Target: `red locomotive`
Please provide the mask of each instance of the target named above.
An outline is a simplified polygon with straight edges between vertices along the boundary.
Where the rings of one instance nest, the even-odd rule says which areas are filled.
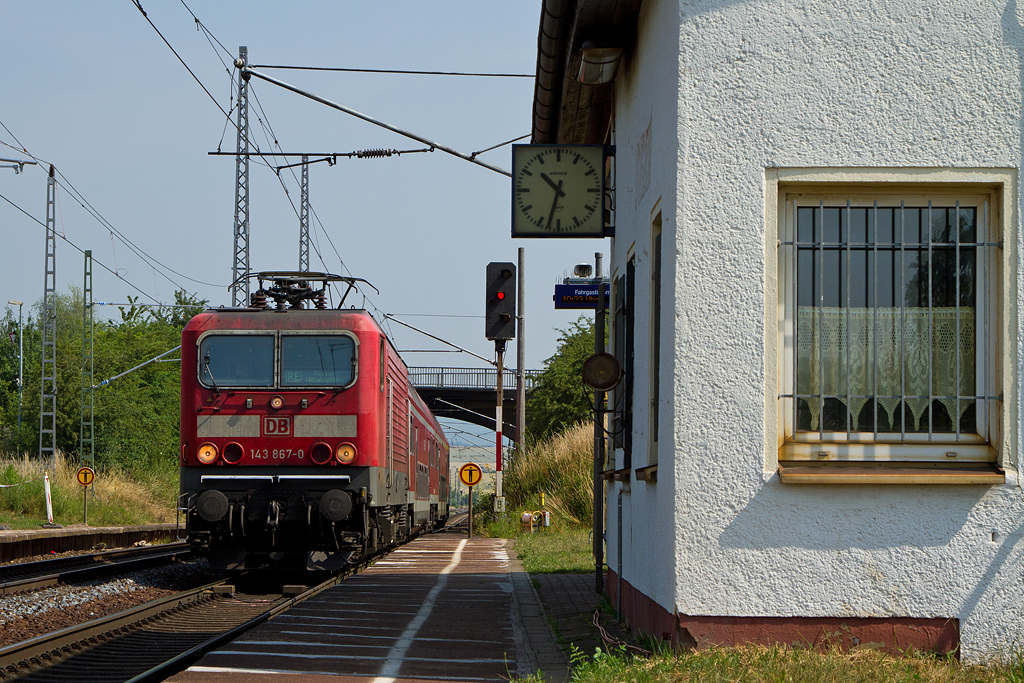
[[[409,382],[407,368],[378,324],[365,309],[326,309],[325,292],[329,282],[344,281],[352,288],[353,280],[323,273],[259,273],[260,288],[251,297],[251,307],[210,309],[191,319],[182,332],[181,397],[180,508],[186,512],[188,537],[194,551],[208,555],[217,567],[233,569],[271,564],[335,570],[399,542],[422,529],[442,524],[448,517],[448,444],[439,424]]]

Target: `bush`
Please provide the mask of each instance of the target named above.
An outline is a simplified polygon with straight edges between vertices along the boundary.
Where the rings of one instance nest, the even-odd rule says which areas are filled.
[[[522,454],[517,454],[505,471],[504,488],[510,509],[540,509],[540,492],[546,493],[545,508],[552,512],[555,519],[573,526],[585,526],[591,524],[593,513],[593,423],[580,423],[527,448]]]

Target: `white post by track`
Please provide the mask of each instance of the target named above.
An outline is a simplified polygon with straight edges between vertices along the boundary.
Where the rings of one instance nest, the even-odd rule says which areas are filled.
[[[44,486],[47,518],[49,526],[54,524],[53,516],[51,492],[50,483],[48,473],[44,473]]]

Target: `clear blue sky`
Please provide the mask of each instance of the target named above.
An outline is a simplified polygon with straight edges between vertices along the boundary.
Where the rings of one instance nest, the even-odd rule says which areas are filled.
[[[58,190],[57,230],[96,258],[94,299],[121,302],[137,288],[167,303],[180,286],[216,304],[230,304],[234,178],[233,158],[207,156],[214,149],[235,150],[235,131],[130,0],[91,2],[37,0],[3,3],[0,45],[4,53],[0,105],[0,142],[18,146],[11,133],[35,156],[53,162],[100,214],[141,249],[181,275],[145,264],[64,191]],[[312,270],[344,271],[324,232],[331,237],[348,273],[371,281],[381,292],[367,298],[367,305],[388,313],[439,316],[402,318],[489,358],[494,346],[483,338],[483,319],[454,316],[482,316],[485,263],[516,260],[517,246],[527,247],[527,367],[538,367],[555,350],[556,327],[565,327],[577,313],[552,310],[553,286],[574,263],[590,262],[606,243],[596,240],[512,240],[509,235],[510,179],[440,152],[375,160],[348,160],[311,166],[311,204],[323,227],[314,219],[313,238],[324,260],[311,253]],[[370,68],[534,73],[540,0],[476,1],[233,3],[186,0],[199,19],[232,54],[246,44],[252,63]],[[534,80],[269,71],[272,75],[367,114],[468,153],[529,133]],[[370,148],[414,149],[421,145],[253,78],[250,119],[252,135],[262,150],[271,150],[266,122],[285,151],[348,151]],[[254,159],[251,169],[251,263],[254,271],[298,268],[298,219],[276,175]],[[149,17],[225,109],[231,106],[232,77],[224,70],[229,56],[211,45],[179,0],[142,0]],[[0,273],[0,300],[39,301],[43,288],[44,230],[6,202],[0,201],[3,267]],[[0,168],[0,193],[39,220],[45,219],[45,170],[29,167],[22,175]],[[58,290],[82,284],[82,255],[64,241],[57,242]],[[466,354],[407,354],[409,365],[482,366]],[[441,348],[429,339],[392,324],[399,349]],[[495,165],[510,169],[510,146],[480,156]],[[299,203],[298,182],[286,170],[280,175],[296,208]],[[0,157],[22,156],[9,147],[0,147]],[[99,263],[118,271],[122,281],[107,272]]]

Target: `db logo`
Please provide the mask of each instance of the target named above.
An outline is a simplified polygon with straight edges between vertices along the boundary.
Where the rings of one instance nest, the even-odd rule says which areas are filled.
[[[262,423],[262,432],[261,436],[291,436],[291,417],[264,416]]]

